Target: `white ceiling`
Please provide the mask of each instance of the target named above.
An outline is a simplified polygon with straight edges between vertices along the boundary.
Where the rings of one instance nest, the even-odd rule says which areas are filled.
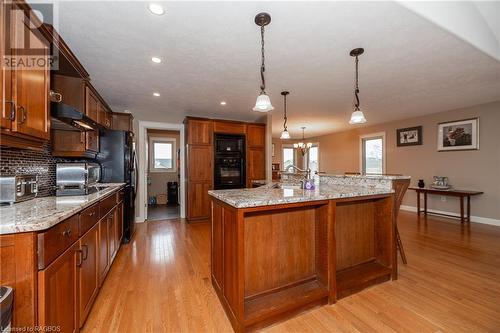
[[[93,83],[115,111],[130,110],[136,118],[155,121],[180,122],[187,115],[254,121],[262,115],[251,110],[259,90],[260,34],[253,20],[256,13],[266,11],[272,15],[272,22],[266,30],[266,72],[267,90],[275,107],[273,118],[273,135],[278,136],[282,125],[282,103],[281,90],[289,90],[289,128],[293,136],[300,136],[300,126],[307,126],[306,137],[347,129],[352,108],[353,60],[348,54],[353,47],[365,47],[365,54],[360,57],[360,88],[361,106],[368,120],[368,125],[493,101],[500,100],[500,62],[395,2],[163,2],[167,12],[164,16],[154,16],[147,9],[147,2],[63,2],[59,3],[59,32],[90,73]],[[150,56],[161,56],[162,64],[152,64]],[[158,99],[152,96],[154,90],[162,94]],[[228,101],[225,107],[218,105],[221,100]]]

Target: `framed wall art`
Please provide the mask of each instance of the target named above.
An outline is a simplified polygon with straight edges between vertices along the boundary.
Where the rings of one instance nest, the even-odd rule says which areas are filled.
[[[474,150],[479,149],[479,118],[468,119],[439,123],[438,126],[438,151]]]

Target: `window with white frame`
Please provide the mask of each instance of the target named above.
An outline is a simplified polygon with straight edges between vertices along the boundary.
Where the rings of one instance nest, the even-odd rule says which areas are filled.
[[[315,175],[319,170],[319,145],[317,144],[313,144],[309,151],[304,157],[304,164],[307,168],[307,164],[308,165],[311,171],[311,175]]]
[[[150,151],[150,172],[176,172],[176,149],[175,138],[151,137],[149,141]]]
[[[294,146],[283,146],[282,151],[283,170],[285,170],[285,172],[290,165],[295,165],[295,151],[293,147]]]
[[[384,174],[386,169],[385,164],[385,133],[377,133],[370,135],[365,135],[360,137],[361,169],[362,174]]]

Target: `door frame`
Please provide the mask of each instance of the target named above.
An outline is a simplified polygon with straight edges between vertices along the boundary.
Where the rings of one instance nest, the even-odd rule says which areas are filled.
[[[136,201],[137,212],[136,221],[139,223],[147,220],[147,178],[148,154],[147,129],[179,131],[180,135],[179,145],[180,153],[180,182],[179,186],[180,190],[180,218],[186,218],[185,199],[185,148],[184,124],[144,121],[138,120],[138,143],[137,148],[138,154],[138,171],[139,175],[138,180],[138,195]]]

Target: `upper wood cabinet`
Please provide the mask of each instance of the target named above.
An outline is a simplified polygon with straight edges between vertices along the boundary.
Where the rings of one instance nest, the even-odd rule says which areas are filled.
[[[212,145],[213,139],[213,120],[206,120],[191,118],[187,118],[185,122],[186,126],[187,144],[192,145]]]
[[[96,95],[89,86],[86,86],[85,93],[85,98],[86,102],[85,113],[88,117],[97,122],[98,120],[98,115],[100,107],[100,103],[98,98]]]
[[[38,272],[38,327],[59,327],[61,332],[77,332],[79,327],[78,312],[78,276],[77,267],[81,265],[82,261],[82,256],[79,248],[79,244],[75,243],[45,269]]]
[[[259,147],[264,148],[265,146],[265,135],[266,129],[265,125],[257,124],[248,124],[247,127],[247,133],[246,131],[247,139],[247,146],[250,147]]]
[[[131,114],[127,113],[119,113],[116,112],[112,113],[112,121],[111,119],[112,125],[111,123],[113,131],[114,130],[133,131],[133,117]]]
[[[39,22],[35,15],[26,16],[23,10],[10,10],[12,6],[17,9],[17,4],[13,3],[8,4],[2,0],[1,9],[0,31],[2,44],[2,55],[11,56],[16,59],[26,56],[19,50],[24,50],[28,41],[31,49],[37,49],[37,58],[45,59],[36,63],[43,63],[43,67],[28,68],[1,66],[2,108],[1,123],[2,145],[12,146],[21,148],[32,147],[40,148],[43,142],[49,139],[50,135],[49,110],[49,95],[50,79],[49,56],[50,48],[49,43],[38,30],[29,26],[39,26]],[[5,45],[13,45],[13,49],[7,50]],[[30,140],[38,143],[28,144]],[[6,44],[6,40],[11,42]]]
[[[60,130],[52,130],[52,155],[60,157],[85,157],[94,158],[99,150],[99,142],[98,133],[94,131],[85,132]]]
[[[246,124],[241,122],[225,121],[215,120],[213,123],[213,127],[214,127],[213,131],[214,133],[235,134],[239,134],[244,135],[246,130]]]
[[[202,146],[192,146],[194,145],[188,147],[187,157],[189,161],[187,168],[187,177],[188,181],[195,181],[193,182],[206,181],[211,182],[213,175],[212,167],[213,165],[213,151],[212,147]]]

